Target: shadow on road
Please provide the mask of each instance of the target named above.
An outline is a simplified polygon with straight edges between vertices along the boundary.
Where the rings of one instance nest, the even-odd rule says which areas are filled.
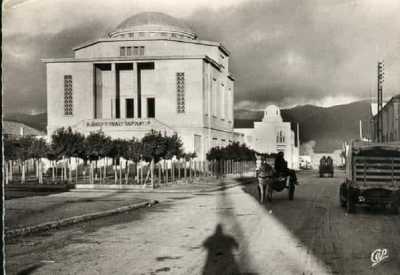
[[[216,225],[214,233],[205,239],[202,246],[207,250],[207,257],[202,274],[205,275],[257,275],[257,273],[251,272],[252,268],[251,260],[248,254],[248,246],[246,238],[242,229],[237,219],[237,213],[235,213],[232,201],[228,197],[226,193],[227,188],[224,188],[225,185],[223,177],[219,185],[221,189],[217,196],[217,214],[219,223]],[[249,181],[248,179],[242,179],[238,182],[244,184]],[[232,235],[228,234],[229,231]]]
[[[219,274],[240,274],[240,270],[238,265],[233,254],[234,250],[239,248],[239,245],[233,236],[224,233],[222,224],[217,224],[214,234],[209,237],[204,241],[203,246],[207,251],[207,257],[203,272],[204,275]]]

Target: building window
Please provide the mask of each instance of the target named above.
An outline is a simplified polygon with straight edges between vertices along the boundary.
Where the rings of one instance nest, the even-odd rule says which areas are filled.
[[[216,78],[213,78],[211,94],[212,94],[212,110],[212,114],[215,118],[217,115],[217,108],[218,98]]]
[[[185,85],[184,72],[179,72],[177,73],[176,74],[176,80],[177,98],[177,112],[180,113],[185,113]]]
[[[140,32],[139,35],[140,37],[144,37],[145,35],[145,33],[144,32]]]
[[[127,98],[126,101],[126,118],[134,118],[134,99],[132,98]]]
[[[126,47],[120,47],[120,56],[126,56]]]
[[[150,118],[155,118],[155,98],[147,98],[147,117]]]
[[[127,56],[131,56],[132,54],[132,47],[126,47],[127,53],[126,54]]]
[[[134,33],[129,33],[129,37],[132,37],[130,38],[134,37]]]
[[[73,93],[72,82],[72,75],[65,75],[64,78],[64,115],[69,115],[69,116],[73,114],[73,96],[72,91]]]
[[[280,130],[277,135],[276,138],[276,142],[279,143],[285,143],[285,138],[284,134],[282,130]]]
[[[226,108],[225,101],[225,90],[224,83],[221,83],[220,92],[219,91],[220,97],[220,103],[219,101],[220,109],[220,116],[223,121],[225,117]]]
[[[134,46],[133,49],[133,55],[139,55],[143,56],[144,54],[144,46]]]

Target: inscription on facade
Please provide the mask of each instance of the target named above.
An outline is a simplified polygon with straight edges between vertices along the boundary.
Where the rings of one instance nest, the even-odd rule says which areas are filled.
[[[86,122],[86,127],[141,127],[148,126],[151,124],[150,120],[140,120],[136,121],[94,121]]]

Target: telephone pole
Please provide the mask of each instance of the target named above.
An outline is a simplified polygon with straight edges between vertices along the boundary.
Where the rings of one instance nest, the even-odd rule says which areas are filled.
[[[383,102],[383,92],[384,72],[384,62],[379,60],[378,65],[378,69],[377,90],[377,97],[378,101],[377,104],[378,109],[377,118],[377,141],[379,142],[383,142],[383,118],[382,114]]]

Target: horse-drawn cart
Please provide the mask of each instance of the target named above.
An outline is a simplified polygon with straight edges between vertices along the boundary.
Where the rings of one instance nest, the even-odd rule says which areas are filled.
[[[289,200],[293,200],[294,198],[295,187],[295,183],[290,176],[286,175],[277,175],[275,171],[270,164],[266,160],[266,162],[262,164],[257,174],[259,185],[258,183],[259,198],[260,202],[263,202],[266,195],[268,201],[272,201],[272,196],[273,192],[281,192],[288,188],[288,196]]]

